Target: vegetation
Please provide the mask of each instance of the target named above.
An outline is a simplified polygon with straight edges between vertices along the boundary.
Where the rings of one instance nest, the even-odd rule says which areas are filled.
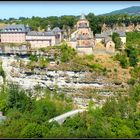
[[[11,84],[0,90],[0,110],[4,112],[4,116],[5,114],[7,116],[7,120],[5,122],[0,124],[0,137],[7,138],[9,137],[14,138],[19,137],[17,138],[24,137],[34,138],[39,137],[45,137],[46,133],[48,132],[49,128],[53,126],[53,124],[47,122],[51,118],[61,114],[70,110],[72,110],[73,107],[72,102],[68,97],[64,96],[62,97],[63,94],[56,94],[55,91],[52,92],[47,89],[43,89],[45,94],[43,98],[39,100],[36,100],[37,96],[33,97],[30,91],[26,91],[22,89],[19,86]],[[30,133],[28,132],[30,129]]]
[[[94,104],[90,101],[90,106],[88,112],[84,112],[75,116],[71,118],[67,118],[65,122],[61,126],[56,122],[49,123],[48,120],[53,117],[72,109],[71,102],[66,101],[66,97],[61,94],[52,93],[56,96],[51,96],[51,93],[47,88],[45,91],[45,95],[43,99],[37,100],[33,97],[31,97],[30,91],[25,91],[17,86],[15,85],[10,85],[0,92],[0,110],[2,110],[7,117],[4,123],[0,123],[0,137],[5,138],[71,138],[86,138],[84,137],[91,138],[133,138],[133,137],[137,138],[140,136],[139,125],[140,109],[138,105],[140,97],[139,98],[140,84],[136,84],[129,92],[126,96],[119,94],[116,96],[108,98],[105,104],[100,108],[93,109]]]
[[[117,50],[121,48],[121,40],[119,34],[114,32],[112,36],[112,39],[115,44],[115,47]]]
[[[138,65],[140,53],[140,32],[134,32],[132,33],[127,33],[127,38],[126,49],[115,55],[115,60],[119,61],[122,68],[127,69],[131,65],[131,79],[129,79],[128,84],[132,85],[127,92],[115,91],[116,95],[112,97],[108,97],[106,101],[101,108],[98,107],[94,109],[94,103],[90,99],[88,110],[71,118],[67,118],[65,122],[61,125],[56,122],[49,123],[48,120],[67,111],[74,109],[73,100],[62,93],[57,93],[57,89],[50,91],[48,88],[44,89],[37,85],[33,91],[25,90],[14,84],[10,84],[4,85],[0,90],[0,111],[2,111],[7,118],[4,123],[0,123],[0,137],[4,138],[72,138],[139,138],[140,136],[140,93],[140,68]],[[57,63],[54,68],[60,68],[64,70],[83,71],[100,72],[104,74],[112,72],[112,69],[108,69],[100,63],[96,60],[94,55],[87,55],[81,56],[77,55],[76,51],[70,47],[65,43],[58,46],[54,46],[40,49],[40,50],[49,54]],[[12,22],[28,24],[32,27],[33,30],[41,30],[46,29],[46,25],[50,24],[52,28],[56,26],[67,30],[74,27],[74,25],[79,17],[71,16],[62,16],[60,17],[53,17],[43,18],[37,17],[27,18],[21,17],[17,20],[13,19],[5,20],[6,23]],[[96,33],[100,32],[102,24],[106,23],[110,26],[121,23],[129,24],[131,20],[133,23],[140,22],[139,16],[120,15],[110,16],[96,16],[92,13],[88,13],[87,18],[90,22],[91,29]],[[47,67],[51,59],[42,56],[30,55],[29,57],[30,61],[27,66],[32,70],[36,67],[43,68]],[[116,49],[119,50],[121,46],[121,42],[117,33],[114,33],[112,38],[116,45]],[[5,76],[2,66],[0,66],[0,75]],[[119,72],[119,68],[113,68],[114,73]],[[116,77],[116,83],[121,85],[122,81],[118,82]],[[92,90],[92,93],[98,93]]]
[[[118,60],[119,61],[121,66],[123,67],[121,68],[128,68],[129,64],[129,60],[126,54],[124,53],[122,53],[118,54],[120,53],[116,54],[115,59],[116,60]]]
[[[2,78],[5,79],[5,73],[2,67],[2,62],[0,60],[0,76],[4,77]]]
[[[29,60],[31,60],[27,65],[28,68],[32,70],[36,67],[42,68],[46,68],[49,62],[49,59],[45,57],[41,56],[37,57],[39,56],[34,55],[30,55],[29,58]]]
[[[121,14],[126,13],[132,15],[139,15],[140,9],[140,7],[138,6],[134,6],[126,8],[119,10],[118,10],[105,14],[106,15],[110,15]]]
[[[26,25],[27,23],[32,29],[33,30],[46,30],[48,25],[51,25],[51,28],[58,27],[61,29],[65,30],[68,34],[68,30],[71,29],[71,32],[79,18],[79,16],[66,15],[58,17],[56,16],[45,17],[43,18],[37,16],[37,17],[34,16],[30,18],[20,17],[18,19],[12,18],[1,20],[0,21],[1,23],[10,24],[14,23],[18,24],[22,24],[21,23]],[[95,16],[94,13],[90,13],[86,15],[86,17],[89,21],[90,22],[90,26],[95,35],[95,33],[100,33],[101,31],[102,26],[105,22],[107,25],[107,26],[112,27],[117,24],[122,26],[122,23],[124,23],[127,27],[130,23],[134,23],[135,26],[138,23],[140,23],[140,16],[135,14],[136,15],[121,14],[111,15],[99,15]]]

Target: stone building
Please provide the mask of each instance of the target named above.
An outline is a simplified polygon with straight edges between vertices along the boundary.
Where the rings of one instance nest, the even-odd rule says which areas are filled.
[[[93,53],[94,41],[93,33],[90,28],[89,25],[89,21],[85,18],[84,14],[82,14],[79,20],[76,25],[77,29],[74,33],[71,34],[71,44],[75,42],[75,49],[76,49],[78,53],[83,54],[91,54]]]
[[[115,44],[110,37],[106,37],[108,38],[105,38],[105,44],[106,52],[113,53],[115,52]]]
[[[55,35],[51,33],[47,32],[39,32],[35,31],[31,31],[27,33],[26,37],[26,41],[30,43],[31,44],[31,48],[39,48],[44,47],[51,46],[55,45]]]
[[[43,32],[31,31],[27,33],[26,37],[26,41],[30,43],[31,44],[31,48],[38,48],[50,46],[53,46],[60,43],[62,39],[62,37],[61,30],[57,27],[55,27],[55,28],[51,30],[49,25],[47,31]]]
[[[4,27],[1,31],[1,42],[4,43],[21,43],[26,42],[26,36],[27,32],[31,29],[27,26],[22,25],[24,24],[21,24],[17,25],[11,25]]]
[[[125,31],[119,30],[110,30],[106,31],[100,33],[102,34],[95,34],[95,37],[96,43],[103,42],[104,42],[106,37],[109,37],[115,32],[119,34],[121,41],[123,45],[126,44],[126,35]]]
[[[60,43],[62,39],[62,31],[58,28],[60,27],[55,27],[55,28],[51,30],[49,25],[47,31],[43,32],[31,31],[30,27],[28,25],[24,26],[23,24],[18,24],[20,25],[11,25],[4,27],[1,31],[1,42],[4,43],[23,43],[27,42],[31,44],[31,48],[37,48],[51,46],[55,45]]]

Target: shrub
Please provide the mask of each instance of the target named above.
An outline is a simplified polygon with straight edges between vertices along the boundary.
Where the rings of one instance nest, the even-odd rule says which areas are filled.
[[[123,67],[121,68],[127,68],[129,65],[129,61],[126,55],[127,54],[120,53],[122,54],[116,54],[115,59],[116,60],[118,60],[119,61],[121,66]]]

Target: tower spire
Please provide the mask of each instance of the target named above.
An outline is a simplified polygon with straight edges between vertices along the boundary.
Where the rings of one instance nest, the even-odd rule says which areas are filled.
[[[85,17],[84,13],[82,13],[80,19],[85,19]]]

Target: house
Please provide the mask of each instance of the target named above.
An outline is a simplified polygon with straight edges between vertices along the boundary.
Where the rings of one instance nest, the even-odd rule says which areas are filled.
[[[53,46],[60,43],[62,39],[62,29],[61,31],[59,27],[56,27],[51,30],[50,26],[49,25],[47,31],[43,32],[31,31],[27,33],[26,37],[26,41],[31,44],[31,48],[38,48],[50,46]]]
[[[104,42],[104,40],[105,38],[103,34],[95,34],[96,42],[97,43]]]
[[[22,25],[24,24],[20,24],[16,25],[9,25],[5,27],[1,30],[1,42],[4,43],[21,43],[26,42],[26,36],[27,32],[31,29],[27,26]]]
[[[49,32],[43,32],[31,31],[27,33],[26,37],[26,41],[31,44],[31,48],[39,48],[44,47],[51,46],[55,45],[56,41],[55,43],[55,34],[53,32],[47,31]]]
[[[126,44],[126,33],[123,31],[119,30],[115,31],[119,34],[121,41],[123,44]]]
[[[59,44],[62,40],[63,38],[62,33],[63,31],[58,27],[56,27],[52,29],[52,31],[55,35],[56,40],[56,44]]]
[[[118,33],[122,43],[125,44],[126,44],[126,35],[125,31],[121,30],[109,30],[105,31],[100,33],[102,34],[95,34],[95,39],[97,44],[98,43],[106,40],[105,39],[105,38],[110,37],[111,37],[114,32]]]
[[[115,43],[112,41],[111,37],[106,37],[105,40],[105,47],[107,52],[114,53],[115,51]]]
[[[53,46],[60,43],[62,39],[62,29],[61,31],[59,27],[56,27],[51,30],[49,24],[47,31],[43,32],[33,31],[31,31],[30,27],[28,25],[24,26],[23,24],[20,24],[16,25],[9,25],[5,27],[1,30],[1,42],[4,43],[29,43],[31,44],[31,48],[37,48],[49,46]]]

